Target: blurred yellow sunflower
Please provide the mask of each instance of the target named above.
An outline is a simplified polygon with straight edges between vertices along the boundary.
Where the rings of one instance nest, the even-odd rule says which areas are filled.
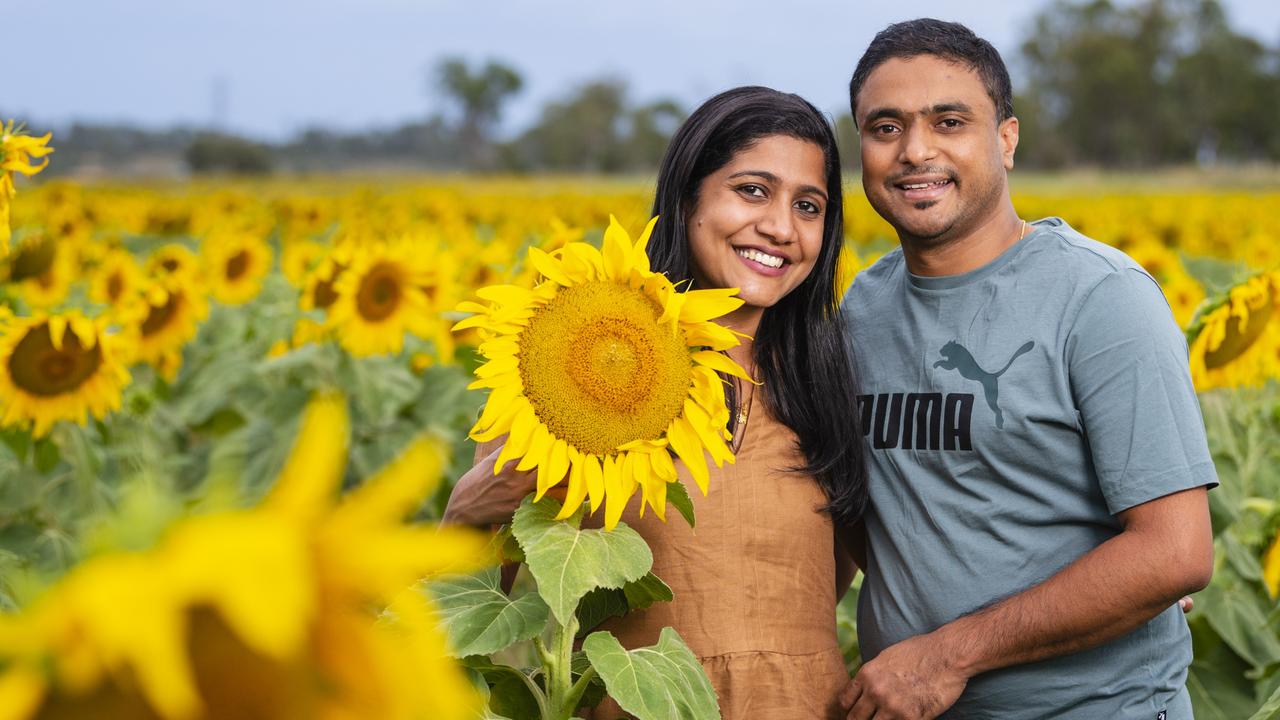
[[[721,372],[748,379],[744,370],[719,351],[740,344],[734,332],[709,321],[742,306],[733,289],[679,291],[664,275],[650,271],[645,248],[656,218],[634,244],[612,216],[600,250],[586,243],[570,242],[552,254],[531,247],[528,258],[546,280],[532,289],[511,285],[482,288],[477,294],[489,304],[465,302],[457,309],[476,314],[456,324],[455,329],[479,328],[487,335],[478,349],[486,360],[471,387],[492,391],[470,437],[482,441],[508,436],[495,468],[518,458],[520,470],[538,469],[537,498],[567,478],[567,497],[560,517],[569,517],[589,496],[592,513],[605,501],[605,528],[613,528],[638,487],[642,492],[641,512],[648,504],[665,520],[667,482],[678,481],[671,451],[681,458],[704,495],[710,478],[704,452],[709,452],[717,466],[735,460],[726,442],[728,419]]]
[[[355,250],[349,266],[335,283],[337,298],[329,309],[330,322],[341,345],[354,355],[365,356],[400,352],[406,331],[425,337],[431,331],[432,309],[423,286],[426,281],[426,271],[422,264],[422,255],[408,242],[370,244]]]
[[[21,614],[0,616],[0,715],[17,720],[78,717],[177,720],[324,718],[450,719],[475,718],[481,703],[459,666],[448,658],[429,600],[408,588],[420,578],[440,571],[465,572],[492,560],[485,536],[463,529],[414,526],[401,522],[437,484],[447,461],[442,443],[428,437],[414,443],[401,457],[340,501],[336,500],[346,465],[347,415],[342,397],[321,397],[309,407],[290,456],[272,492],[259,507],[187,518],[173,525],[156,548],[140,552],[105,553],[84,562]]]
[[[134,336],[132,362],[142,362],[155,366],[164,378],[172,380],[180,369],[182,349],[198,332],[199,324],[208,314],[208,303],[200,287],[189,284],[179,275],[151,281],[144,289],[143,296],[147,303],[146,314],[132,330]]]
[[[172,276],[183,278],[196,278],[199,273],[199,264],[197,256],[184,245],[176,243],[169,243],[157,249],[147,258],[144,268],[145,274],[151,278],[166,278]]]
[[[1280,528],[1270,546],[1264,553],[1262,558],[1263,580],[1268,592],[1272,598],[1280,597]]]
[[[224,232],[211,236],[202,243],[203,259],[211,295],[218,301],[226,305],[237,305],[245,303],[257,296],[261,288],[262,282],[271,269],[272,261],[272,251],[266,243],[249,232]]]
[[[349,264],[351,255],[348,245],[332,250],[316,264],[315,268],[306,276],[299,301],[300,308],[305,311],[320,310],[327,311],[338,298],[336,283],[343,274]]]
[[[1179,327],[1187,328],[1195,316],[1196,311],[1204,300],[1206,296],[1202,285],[1186,272],[1179,269],[1171,272],[1167,278],[1161,281],[1161,285],[1174,317]]]
[[[48,315],[41,313],[29,318],[15,318],[0,326],[0,405],[4,409],[0,419],[1,426],[32,426],[33,435],[44,436],[60,419],[85,424],[89,415],[100,419],[120,406],[122,390],[131,379],[120,358],[119,337],[108,333],[103,319],[90,319],[74,311],[66,314]]]
[[[292,285],[299,288],[303,287],[311,270],[325,254],[326,250],[324,246],[319,243],[308,240],[293,240],[284,244],[281,257],[281,271]]]
[[[78,278],[78,269],[73,250],[66,244],[56,240],[43,233],[36,233],[25,236],[9,257],[8,278],[18,296],[32,308],[47,309],[59,304],[67,297],[72,285]]]
[[[1280,378],[1280,271],[1258,274],[1231,288],[1224,298],[1213,304],[1196,319],[1190,331],[1190,364],[1191,372],[1197,391],[1203,391],[1218,387],[1257,386],[1272,378]]]
[[[141,291],[145,283],[141,269],[131,253],[119,248],[108,250],[90,276],[89,296],[92,301],[109,307],[107,311],[122,322],[128,322],[140,313],[145,313],[147,307]]]
[[[22,126],[15,127],[14,120],[9,120],[7,124],[0,125],[0,259],[8,254],[11,234],[10,225],[10,203],[16,195],[16,188],[13,179],[15,173],[31,176],[40,172],[48,165],[48,160],[38,164],[32,164],[32,158],[42,158],[54,151],[48,144],[51,138],[51,132],[37,138],[27,134]]]

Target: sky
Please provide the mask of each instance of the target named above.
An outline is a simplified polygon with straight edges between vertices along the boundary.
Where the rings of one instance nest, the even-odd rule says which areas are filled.
[[[0,113],[46,125],[79,121],[133,123],[155,128],[184,124],[204,127],[219,122],[229,130],[276,141],[311,126],[345,130],[395,126],[442,109],[442,98],[429,84],[430,70],[444,56],[459,56],[473,62],[496,59],[516,67],[526,79],[524,90],[508,104],[501,128],[509,135],[535,121],[542,102],[564,96],[582,82],[607,76],[626,80],[632,101],[645,102],[669,96],[689,108],[720,90],[743,84],[761,84],[800,94],[833,114],[844,106],[848,76],[873,34],[891,22],[924,15],[962,22],[997,46],[1017,75],[1016,56],[1035,14],[1048,0],[1006,3],[989,0],[866,3],[843,0],[647,0],[643,3],[602,0],[26,0],[0,0],[5,62],[0,74]],[[1273,0],[1224,0],[1232,23],[1273,46],[1280,42],[1280,3]]]

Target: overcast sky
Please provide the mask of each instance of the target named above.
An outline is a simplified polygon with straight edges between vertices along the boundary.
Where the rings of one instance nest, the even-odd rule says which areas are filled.
[[[858,57],[876,31],[897,20],[924,15],[961,21],[994,43],[1011,63],[1042,0],[1014,4],[982,0],[861,3],[832,0],[648,0],[639,3],[610,0],[216,0],[0,0],[4,55],[0,76],[0,112],[45,123],[73,120],[128,121],[159,127],[181,123],[207,125],[220,115],[232,130],[278,139],[311,125],[348,129],[391,126],[429,114],[441,100],[427,91],[427,70],[442,56],[460,55],[474,61],[496,57],[516,67],[526,78],[526,89],[510,104],[504,126],[509,131],[532,122],[540,105],[586,80],[611,75],[628,81],[634,101],[671,97],[689,106],[720,90],[740,84],[761,84],[799,93],[829,112],[841,109],[848,77]],[[1280,3],[1275,0],[1225,0],[1233,23],[1274,46],[1280,38]]]

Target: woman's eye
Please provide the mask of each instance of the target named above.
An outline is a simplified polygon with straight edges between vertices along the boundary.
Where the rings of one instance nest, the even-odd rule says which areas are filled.
[[[821,207],[811,201],[804,200],[797,202],[796,207],[806,214],[813,215],[820,215],[822,211]]]
[[[752,197],[763,197],[765,194],[764,190],[761,186],[752,184],[739,186],[739,191]]]

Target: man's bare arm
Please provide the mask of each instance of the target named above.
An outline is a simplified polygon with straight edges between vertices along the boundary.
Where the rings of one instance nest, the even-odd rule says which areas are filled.
[[[926,635],[916,636],[890,647],[862,668],[843,694],[850,720],[869,718],[879,711],[915,718],[933,718],[954,703],[972,676],[997,668],[1039,660],[1091,648],[1131,631],[1174,604],[1182,596],[1205,587],[1211,577],[1213,561],[1212,534],[1205,488],[1201,487],[1159,498],[1119,513],[1123,532],[1084,555],[1041,584],[950,623]]]

